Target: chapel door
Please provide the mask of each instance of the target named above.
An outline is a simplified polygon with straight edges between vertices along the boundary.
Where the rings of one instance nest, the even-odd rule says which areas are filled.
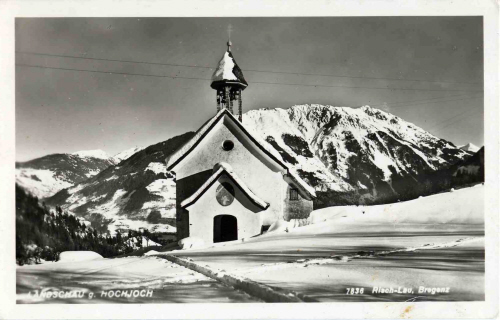
[[[213,236],[214,234],[213,243],[222,242],[236,240],[238,239],[237,222],[237,218],[231,215],[218,215],[214,217],[214,231]]]

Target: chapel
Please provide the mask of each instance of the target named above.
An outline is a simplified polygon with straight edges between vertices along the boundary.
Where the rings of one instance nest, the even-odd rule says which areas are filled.
[[[282,160],[277,152],[273,150],[258,137],[252,134],[245,128],[242,110],[242,92],[249,86],[231,51],[231,42],[227,42],[227,49],[212,76],[211,86],[216,92],[217,109],[215,116],[207,121],[196,133],[193,137],[166,159],[167,170],[176,174],[176,220],[178,241],[188,237],[198,238],[207,244],[248,238],[261,234],[272,224],[278,220],[285,220],[307,218],[313,209],[314,189],[303,180]]]

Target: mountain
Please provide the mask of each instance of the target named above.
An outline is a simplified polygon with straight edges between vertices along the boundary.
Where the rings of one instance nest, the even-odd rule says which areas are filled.
[[[25,162],[16,162],[16,183],[38,198],[43,198],[51,196],[63,189],[70,187],[91,177],[113,164],[107,157],[103,158],[103,154],[82,152],[72,154],[53,154]]]
[[[71,154],[53,154],[25,162],[16,162],[16,182],[26,190],[39,198],[45,198],[53,195],[62,189],[71,187],[95,175],[111,165],[117,164],[143,149],[142,147],[134,147],[121,152],[111,157],[102,150],[87,150],[75,152]]]
[[[103,232],[106,228],[111,232],[133,230],[144,228],[152,231],[166,233],[175,232],[175,183],[171,174],[166,172],[165,158],[195,134],[190,132],[142,149],[116,165],[109,166],[98,174],[74,186],[60,191],[46,200],[47,205],[60,205],[64,209],[91,222],[95,225],[103,225]]]
[[[117,154],[110,158],[111,161],[115,164],[117,164],[124,160],[128,159],[130,157],[134,154],[143,149],[145,148],[141,147],[135,147],[123,151]]]
[[[465,183],[484,182],[484,145],[471,157],[463,161],[458,163],[452,167],[453,172],[452,173],[454,179],[459,179]]]
[[[436,137],[415,125],[389,113],[369,107],[354,108],[317,105],[298,105],[287,109],[264,109],[248,111],[243,117],[243,125],[264,143],[275,149],[288,164],[305,180],[315,187],[319,196],[315,203],[316,207],[346,204],[389,202],[415,197],[416,187],[425,183],[421,178],[428,173],[443,170],[470,157],[470,153],[458,148],[450,142]],[[96,224],[100,223],[111,231],[142,228],[171,233],[175,228],[175,182],[171,174],[166,171],[164,159],[195,134],[190,132],[140,150],[127,159],[72,187],[62,190],[45,201],[50,205],[60,205],[65,209]]]
[[[16,260],[18,265],[39,263],[44,261],[57,261],[60,253],[66,251],[90,251],[99,253],[106,258],[131,252],[139,247],[161,245],[151,240],[152,235],[146,232],[137,233],[130,233],[122,237],[120,233],[112,237],[100,233],[89,225],[88,221],[62,211],[58,206],[55,211],[41,204],[38,199],[27,192],[21,187],[16,184]]]
[[[474,153],[478,152],[480,148],[477,146],[471,143],[469,143],[467,144],[459,147],[459,148],[465,151],[467,151],[473,153]]]
[[[105,151],[98,149],[94,150],[88,150],[78,151],[71,154],[77,156],[84,158],[95,158],[100,159],[107,160],[110,158],[109,157]]]
[[[321,192],[328,192],[329,197],[334,192],[341,193],[352,192],[365,195],[366,200],[375,200],[381,193],[388,194],[400,193],[406,186],[408,181],[416,181],[418,176],[426,172],[442,169],[470,156],[470,154],[458,148],[450,142],[436,137],[415,125],[389,113],[367,106],[359,108],[338,107],[318,105],[297,105],[287,109],[263,109],[249,111],[243,119],[245,126],[257,133],[271,146],[280,152],[283,160],[294,166],[299,175]]]

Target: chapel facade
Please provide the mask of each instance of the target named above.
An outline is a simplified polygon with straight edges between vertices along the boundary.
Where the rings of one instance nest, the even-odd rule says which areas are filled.
[[[203,125],[189,141],[166,159],[167,169],[176,174],[176,220],[178,240],[190,237],[202,239],[207,244],[248,238],[260,234],[273,223],[280,219],[288,221],[292,219],[307,218],[313,209],[314,189],[304,181],[285,163],[281,160],[279,155],[244,127],[242,108],[242,92],[248,85],[231,52],[231,42],[228,47],[212,77],[211,87],[217,92],[217,114]],[[234,108],[237,103],[238,110],[234,116]]]

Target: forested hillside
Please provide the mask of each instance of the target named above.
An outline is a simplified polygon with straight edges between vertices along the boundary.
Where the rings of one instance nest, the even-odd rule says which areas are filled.
[[[130,232],[124,236],[119,233],[112,237],[108,234],[102,234],[86,224],[86,221],[65,212],[59,207],[52,210],[44,205],[40,205],[38,199],[25,191],[20,186],[16,185],[16,261],[19,265],[37,263],[45,261],[57,261],[60,253],[64,251],[83,250],[95,251],[105,257],[111,257],[130,252],[140,247],[144,244],[149,245],[158,245],[149,239],[156,238],[147,231],[141,232]]]

